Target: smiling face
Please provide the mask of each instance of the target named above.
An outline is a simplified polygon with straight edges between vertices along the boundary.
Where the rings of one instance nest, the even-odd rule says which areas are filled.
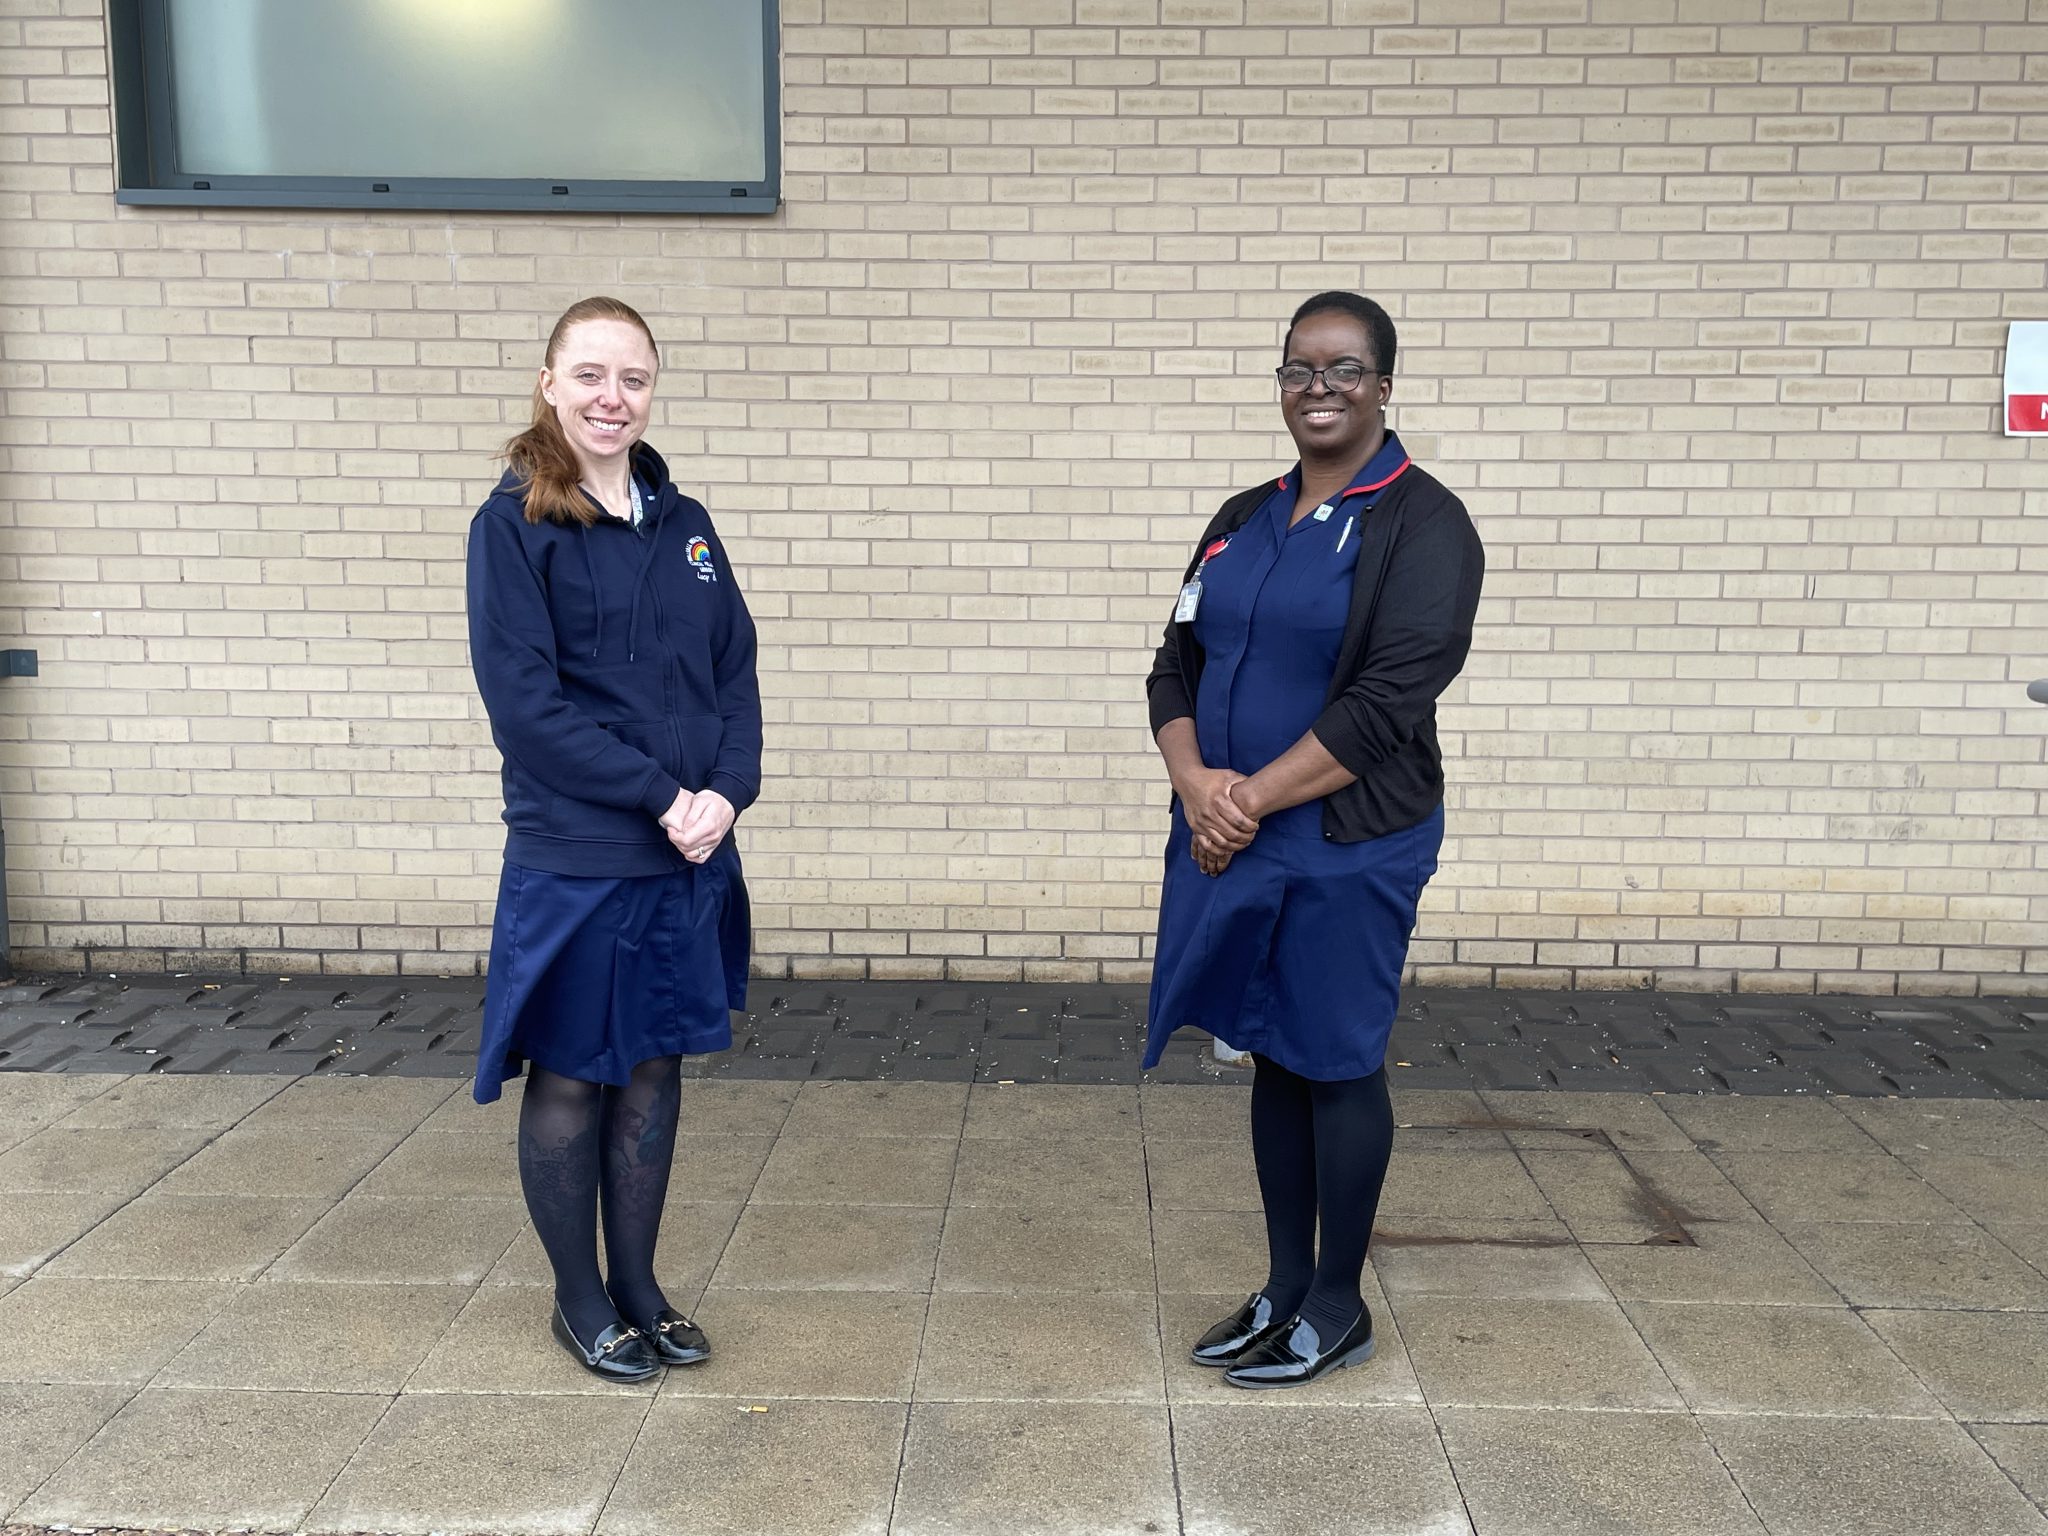
[[[619,458],[644,436],[650,418],[652,394],[659,363],[648,335],[627,321],[604,318],[580,321],[565,332],[551,365],[540,370],[543,398],[551,407],[573,451],[585,466],[596,466]]]
[[[1295,325],[1283,363],[1320,370],[1343,363],[1358,364],[1368,372],[1350,392],[1333,390],[1319,374],[1305,392],[1280,394],[1284,419],[1304,463],[1339,463],[1352,468],[1362,463],[1383,429],[1385,407],[1391,393],[1392,377],[1380,374],[1367,329],[1361,321],[1340,309],[1311,313]]]

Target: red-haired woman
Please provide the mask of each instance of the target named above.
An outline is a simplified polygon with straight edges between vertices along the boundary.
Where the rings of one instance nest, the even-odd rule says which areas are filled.
[[[507,841],[496,915],[475,1099],[489,1103],[525,1067],[517,1158],[528,1207],[555,1274],[554,1336],[593,1374],[628,1382],[709,1357],[703,1333],[671,1306],[654,1277],[654,1257],[678,1122],[681,1056],[730,1046],[729,1009],[743,1007],[750,937],[748,905],[731,827],[759,791],[762,730],[754,627],[706,509],[673,486],[664,460],[643,441],[659,369],[658,348],[642,316],[617,299],[590,298],[573,305],[553,327],[535,388],[532,424],[507,444],[508,470],[470,525],[467,580],[472,663],[502,761]],[[599,1273],[596,1242],[600,1194],[608,1274]]]

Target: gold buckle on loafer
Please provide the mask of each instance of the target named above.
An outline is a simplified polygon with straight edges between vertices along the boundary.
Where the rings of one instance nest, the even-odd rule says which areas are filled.
[[[603,1356],[607,1356],[626,1343],[643,1336],[637,1327],[629,1327],[624,1331],[599,1346],[598,1353]]]

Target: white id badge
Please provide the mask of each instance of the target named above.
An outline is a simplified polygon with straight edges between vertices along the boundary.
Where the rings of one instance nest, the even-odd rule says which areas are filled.
[[[1184,623],[1193,622],[1197,614],[1202,594],[1202,584],[1198,581],[1191,581],[1182,588],[1173,616],[1175,622]]]

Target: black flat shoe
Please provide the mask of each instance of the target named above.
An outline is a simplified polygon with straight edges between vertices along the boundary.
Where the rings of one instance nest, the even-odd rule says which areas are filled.
[[[1272,1336],[1288,1320],[1280,1316],[1263,1292],[1252,1294],[1240,1309],[1205,1332],[1191,1350],[1190,1358],[1196,1365],[1215,1368],[1228,1367],[1247,1351]]]
[[[643,1331],[650,1340],[661,1363],[666,1366],[690,1366],[710,1359],[711,1350],[705,1335],[691,1320],[671,1309],[662,1309]]]
[[[1368,1361],[1374,1352],[1372,1320],[1367,1309],[1343,1336],[1325,1348],[1315,1326],[1297,1316],[1226,1370],[1224,1379],[1234,1386],[1250,1389],[1271,1389],[1303,1385],[1333,1371]]]
[[[558,1303],[552,1318],[552,1332],[559,1343],[591,1373],[609,1381],[628,1383],[643,1381],[660,1372],[661,1361],[643,1331],[620,1322],[607,1326],[588,1349],[575,1338]]]

